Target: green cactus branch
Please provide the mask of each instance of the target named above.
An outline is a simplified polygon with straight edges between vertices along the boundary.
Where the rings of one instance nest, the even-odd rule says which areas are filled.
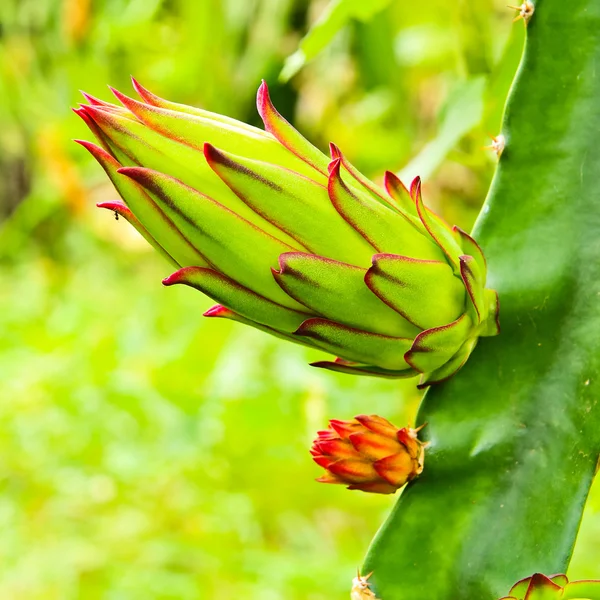
[[[502,333],[497,338],[481,339],[468,364],[454,379],[427,392],[417,421],[430,423],[424,432],[431,442],[423,476],[408,487],[372,544],[363,572],[374,571],[370,581],[381,600],[491,600],[505,595],[514,582],[535,572],[556,573],[567,569],[600,450],[600,159],[597,140],[600,125],[600,3],[596,0],[538,0],[530,20],[524,57],[506,107],[503,131],[507,141],[490,193],[474,231],[488,258],[488,285],[500,291]]]

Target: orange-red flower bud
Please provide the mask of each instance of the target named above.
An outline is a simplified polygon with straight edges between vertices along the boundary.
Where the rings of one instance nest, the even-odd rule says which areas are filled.
[[[327,483],[347,484],[349,489],[359,489],[367,492],[387,494],[392,493],[420,474],[423,470],[425,444],[418,440],[417,435],[419,429],[405,428],[399,429],[383,418],[376,415],[360,415],[351,420],[331,420],[329,429],[319,431],[311,449],[313,460],[328,472],[316,481]]]

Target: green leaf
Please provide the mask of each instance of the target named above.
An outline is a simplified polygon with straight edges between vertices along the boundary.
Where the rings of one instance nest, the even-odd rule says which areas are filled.
[[[468,362],[456,376],[428,391],[416,421],[429,423],[424,433],[430,440],[424,474],[407,488],[374,541],[362,572],[374,572],[370,580],[378,597],[387,600],[411,600],[415,598],[477,600],[502,597],[514,582],[535,572],[553,573],[566,571],[600,452],[600,307],[600,154],[597,149],[597,133],[600,129],[600,80],[596,72],[600,59],[600,4],[595,0],[538,0],[528,31],[527,48],[506,109],[503,131],[508,141],[474,234],[488,261],[488,284],[500,294],[502,331],[498,337],[481,339]]]

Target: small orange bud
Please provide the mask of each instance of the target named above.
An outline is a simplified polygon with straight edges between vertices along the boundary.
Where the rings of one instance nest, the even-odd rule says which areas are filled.
[[[425,444],[418,440],[417,435],[420,429],[404,428],[398,429],[388,421],[376,415],[360,415],[351,421],[331,420],[329,429],[319,431],[310,451],[315,462],[328,472],[316,481],[327,483],[347,484],[349,489],[359,489],[367,492],[387,494],[392,493],[420,474],[423,470]]]

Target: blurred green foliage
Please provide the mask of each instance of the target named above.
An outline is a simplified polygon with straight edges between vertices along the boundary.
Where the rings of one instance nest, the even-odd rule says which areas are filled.
[[[130,73],[161,95],[258,123],[253,97],[261,77],[269,80],[276,105],[320,147],[334,139],[356,164],[375,177],[386,169],[426,175],[426,198],[451,221],[469,229],[484,196],[493,170],[494,158],[483,150],[487,134],[498,131],[504,99],[519,58],[523,36],[501,1],[431,0],[426,3],[374,2],[368,15],[344,9],[343,19],[322,18],[337,10],[318,0],[5,0],[0,3],[0,531],[0,596],[3,600],[184,599],[326,600],[347,598],[351,577],[393,498],[370,496],[312,482],[319,472],[307,453],[312,434],[328,420],[374,411],[402,425],[412,418],[419,398],[411,384],[324,374],[306,365],[321,355],[233,324],[200,318],[209,301],[190,289],[161,289],[160,280],[169,270],[123,222],[92,208],[95,202],[115,197],[102,172],[71,139],[89,135],[70,108],[78,102],[78,88],[107,98],[106,83],[125,89]],[[600,488],[591,496],[571,573],[573,578],[598,576],[596,558],[600,553]],[[320,41],[303,60],[307,63],[287,84],[278,79],[285,62],[320,16]]]

